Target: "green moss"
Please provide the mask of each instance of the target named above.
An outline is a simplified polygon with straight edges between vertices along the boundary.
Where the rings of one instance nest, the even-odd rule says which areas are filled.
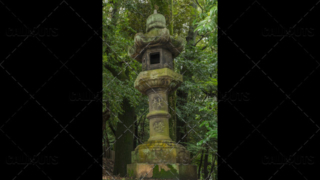
[[[134,171],[129,169],[128,170],[128,175],[129,177],[133,177],[134,173]]]
[[[153,178],[158,178],[163,179],[174,178],[179,177],[177,170],[171,165],[169,164],[166,165],[171,169],[167,171],[166,172],[163,168],[159,173],[159,167],[157,164],[153,169]]]

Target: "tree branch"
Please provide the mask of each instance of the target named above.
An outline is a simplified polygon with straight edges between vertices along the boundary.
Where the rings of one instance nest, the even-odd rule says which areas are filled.
[[[121,70],[123,71],[119,74],[120,73],[116,71],[107,64],[105,64],[104,67],[111,72],[113,76],[118,78],[118,79],[122,81],[129,78],[127,76],[125,73],[125,70]],[[118,65],[121,66],[121,65],[122,64]]]
[[[110,129],[111,129],[115,137],[116,137],[116,133],[110,121],[108,121]]]
[[[198,43],[206,36],[205,35],[201,36],[201,38],[193,45],[196,46],[197,44]]]
[[[214,169],[214,164],[215,166],[214,162],[216,161],[216,155],[215,157],[213,153],[212,155],[212,163],[210,173],[208,177],[205,179],[210,179]],[[214,160],[213,158],[214,156]]]
[[[207,48],[207,44],[206,46],[205,46],[200,50],[203,50]]]
[[[198,2],[198,0],[195,0],[199,7],[201,8],[203,14],[203,9]]]
[[[206,34],[200,36],[202,37],[193,45],[196,46],[198,42],[199,42],[205,37],[209,34],[213,32],[207,32]]]

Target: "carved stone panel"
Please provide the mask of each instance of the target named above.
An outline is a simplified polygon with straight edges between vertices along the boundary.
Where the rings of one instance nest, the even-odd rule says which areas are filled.
[[[161,97],[154,97],[152,101],[152,109],[154,110],[158,110],[163,108],[165,104],[164,103],[164,102]]]
[[[164,132],[165,125],[164,124],[162,121],[158,121],[153,124],[153,129],[154,127],[155,132],[162,133]]]

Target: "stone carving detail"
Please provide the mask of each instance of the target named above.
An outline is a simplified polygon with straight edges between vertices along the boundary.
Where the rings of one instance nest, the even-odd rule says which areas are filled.
[[[153,125],[154,130],[159,133],[163,133],[164,131],[164,127],[165,127],[163,122],[161,121],[157,121],[159,122],[155,122]]]
[[[158,108],[162,108],[164,106],[163,101],[160,97],[154,97],[153,100],[152,104],[153,110],[157,110]]]
[[[134,86],[137,90],[138,89],[141,93],[146,94],[146,91],[152,88],[158,87],[167,88],[171,88],[166,91],[170,92],[174,91],[183,81],[182,75],[179,74],[174,72],[173,70],[165,68],[161,68],[163,69],[150,70],[150,71],[147,70],[140,73],[135,81]]]

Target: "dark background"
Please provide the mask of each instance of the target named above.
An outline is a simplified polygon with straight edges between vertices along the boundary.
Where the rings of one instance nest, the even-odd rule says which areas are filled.
[[[3,24],[0,29],[1,42],[0,63],[1,124],[0,131],[2,175],[6,179],[102,179],[101,159],[102,151],[101,130],[102,106],[100,101],[102,85],[102,41],[101,36],[102,2],[96,1],[24,1],[18,2],[0,0],[0,11]],[[319,2],[310,0],[303,4],[290,1],[265,1],[219,1],[219,8],[219,142],[219,179],[312,179],[319,179],[320,175],[316,173],[319,162],[319,107],[319,55],[318,46],[320,31],[317,27],[320,7]],[[27,158],[34,159],[33,163]]]
[[[319,100],[319,88],[320,68],[319,54],[317,50],[320,34],[318,23],[320,6],[319,1],[303,1],[297,2],[289,1],[268,1],[262,1],[219,1],[219,38],[218,42],[219,52],[218,63],[219,71],[218,76],[220,100],[224,96],[224,100],[219,103],[218,109],[219,127],[218,149],[219,157],[219,179],[257,179],[261,180],[266,179],[320,179],[320,174],[315,172],[319,167],[320,160],[319,155],[320,150],[318,145],[320,141],[318,104]]]
[[[0,0],[0,14],[3,24],[0,29],[1,39],[0,64],[1,98],[0,102],[1,106],[0,140],[2,152],[0,165],[2,164],[0,179],[102,179],[101,157],[102,151],[101,139],[102,135],[101,128],[102,109],[100,92],[102,88],[102,41],[101,37],[102,7],[102,1],[18,1],[4,1]],[[33,34],[27,30],[34,30]],[[28,158],[34,159],[33,163]]]

